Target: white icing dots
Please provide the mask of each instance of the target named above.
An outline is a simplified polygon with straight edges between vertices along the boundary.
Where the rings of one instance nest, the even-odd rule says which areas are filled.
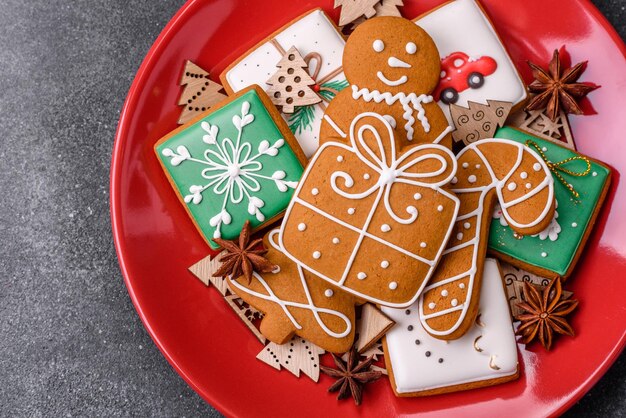
[[[548,256],[547,252],[542,252],[541,255],[543,258],[547,257]]]
[[[599,174],[598,173],[594,171],[593,173],[592,171],[592,176],[595,177]]]
[[[458,300],[456,299],[452,299],[451,301],[451,305],[454,307],[456,307],[458,304]]]
[[[428,305],[428,308],[432,310],[435,309],[436,305],[434,302],[430,302]]]
[[[520,177],[523,179],[529,178],[528,177],[528,176],[527,172],[524,171],[520,173]]]
[[[387,224],[382,224],[380,228],[382,232],[389,232],[391,229],[391,227]]]
[[[465,222],[464,225],[463,225],[465,229],[470,229],[471,225],[469,222]]]
[[[541,164],[537,163],[536,162],[533,166],[533,170],[537,172],[541,170]]]
[[[311,190],[311,194],[315,196],[319,194],[319,189],[315,188],[314,188]]]
[[[363,177],[365,180],[369,180],[370,178],[370,174],[366,173],[363,175]]]
[[[442,205],[438,205],[437,210],[438,212],[442,212],[443,210],[444,209]]]
[[[459,283],[459,287],[460,289],[464,289],[465,287],[465,283]]]
[[[462,240],[464,235],[462,234],[464,233],[459,232],[456,236],[457,240]]]
[[[367,278],[367,274],[363,272],[359,272],[357,275],[357,278],[360,280],[365,280],[363,279]]]
[[[441,291],[441,296],[446,297],[448,296],[449,292],[445,289]]]
[[[383,51],[385,46],[383,41],[379,39],[377,39],[373,42],[372,47],[374,50],[374,51],[379,53]]]
[[[338,162],[342,162],[344,161],[344,157],[340,155],[339,156],[338,155],[336,159]]]
[[[405,47],[406,52],[411,55],[416,53],[417,51],[417,47],[415,43],[413,42],[408,42]]]
[[[458,179],[455,175],[451,181],[452,184],[456,184],[458,183]]]
[[[574,228],[575,228],[579,225],[575,222],[574,222],[570,225]]]
[[[332,243],[335,244],[339,244],[340,241],[339,238],[335,237],[332,239]]]
[[[355,212],[355,208],[349,208],[347,211],[347,212],[349,215],[353,215]]]
[[[480,164],[476,164],[475,167],[476,169],[480,169],[481,167],[481,165]]]
[[[298,230],[302,232],[303,231],[305,231],[307,227],[305,223],[299,223],[297,229],[298,227]]]
[[[507,189],[510,191],[514,191],[517,187],[517,184],[514,182],[512,182],[507,185]]]
[[[312,257],[315,259],[319,259],[321,256],[321,252],[319,251],[315,251],[312,253]]]
[[[427,246],[427,244],[425,242],[421,242],[420,245],[421,248],[426,248]]]
[[[532,188],[532,184],[530,183],[526,183],[525,187],[528,189]]]
[[[385,260],[383,260],[380,264],[380,266],[384,269],[388,268],[390,264],[389,261]]]
[[[326,289],[324,293],[326,297],[332,297],[334,293],[333,290],[329,289]]]
[[[422,195],[419,193],[415,193],[413,197],[416,201],[417,200],[421,199]]]
[[[465,162],[462,164],[462,168],[466,169],[467,168],[469,167],[469,163]]]
[[[394,281],[389,283],[389,289],[393,290],[397,289],[398,285],[397,282]]]
[[[548,148],[547,150],[547,147],[542,147],[542,151],[545,152],[547,152]]]
[[[477,177],[474,175],[470,175],[468,178],[468,182],[471,184],[475,183],[477,181]]]

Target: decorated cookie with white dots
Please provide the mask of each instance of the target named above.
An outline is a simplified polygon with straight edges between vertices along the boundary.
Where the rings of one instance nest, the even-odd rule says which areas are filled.
[[[495,133],[498,138],[504,138],[523,144],[531,143],[535,153],[541,152],[545,158],[557,166],[550,172],[554,182],[554,188],[557,207],[550,223],[542,230],[521,239],[496,210],[495,215],[498,219],[493,221],[489,239],[489,249],[495,256],[500,257],[518,267],[543,277],[553,278],[558,276],[566,280],[574,270],[577,262],[583,253],[585,244],[608,192],[611,178],[611,169],[604,164],[570,149],[513,128],[502,128]],[[514,182],[518,185],[514,191],[507,190],[513,198],[522,191],[531,192],[539,179],[536,175],[543,170],[536,162],[531,168],[509,179],[507,184]]]
[[[447,119],[431,95],[439,80],[440,68],[439,52],[428,32],[406,19],[394,16],[384,16],[370,19],[359,25],[347,40],[343,56],[343,67],[349,87],[338,93],[325,112],[320,133],[321,144],[328,140],[339,141],[347,139],[351,122],[361,113],[373,112],[384,116],[394,131],[394,138],[400,146],[406,143],[440,143],[447,147],[451,147],[451,137]]]
[[[336,93],[348,86],[342,68],[342,58],[345,40],[333,21],[319,8],[308,12],[279,29],[253,47],[225,69],[220,76],[223,85],[228,94],[237,92],[251,85],[258,85],[267,92],[271,87],[267,82],[277,70],[277,65],[291,46],[295,47],[309,65],[308,72],[316,84],[314,90],[319,99],[317,104],[298,107],[291,113],[283,115],[308,158],[315,152],[319,144],[319,132],[324,110]]]
[[[243,277],[228,280],[229,288],[250,305],[264,314],[260,327],[261,333],[271,341],[280,344],[287,343],[295,334],[330,352],[344,352],[349,350],[353,343],[355,334],[355,306],[356,300],[353,296],[302,268],[285,256],[278,240],[278,230],[271,230],[264,238],[263,242],[268,251],[265,257],[272,263],[280,267],[271,273],[254,273],[251,283]],[[324,252],[313,252],[313,256],[318,255],[323,258]]]
[[[459,206],[458,200],[449,190],[448,184],[456,172],[456,158],[446,147],[436,144],[411,144],[400,147],[395,140],[393,128],[383,116],[372,113],[363,113],[355,119],[348,130],[350,142],[325,142],[312,158],[287,211],[281,229],[280,240],[287,256],[307,270],[355,296],[380,305],[400,307],[413,303],[434,271],[453,228]],[[310,193],[314,188],[318,194]]]
[[[555,204],[553,180],[546,164],[531,148],[514,141],[495,139],[486,139],[472,143],[457,155],[459,169],[453,189],[462,204],[451,237],[439,266],[420,298],[419,309],[423,328],[437,339],[453,340],[462,337],[471,327],[477,315],[485,255],[487,251],[489,231],[496,201],[501,207],[501,215],[519,235],[530,235],[539,232],[548,226],[553,216]],[[518,187],[518,182],[523,177],[534,185],[529,189]],[[533,170],[536,165],[540,170]]]
[[[461,338],[451,341],[442,341],[431,336],[423,327],[420,321],[417,303],[408,309],[397,309],[383,308],[383,312],[397,323],[386,335],[384,347],[386,364],[392,387],[397,396],[422,396],[446,393],[493,385],[513,380],[518,377],[518,362],[516,342],[510,318],[508,302],[497,261],[493,259],[485,259],[484,277],[480,286],[479,314],[468,330]],[[453,304],[454,299],[449,299],[448,307]]]

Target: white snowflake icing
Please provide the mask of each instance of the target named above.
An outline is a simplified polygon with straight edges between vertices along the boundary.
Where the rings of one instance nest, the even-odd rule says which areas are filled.
[[[540,240],[545,240],[548,238],[552,241],[556,241],[561,231],[561,227],[557,220],[558,216],[559,216],[558,211],[555,210],[554,216],[547,228],[537,234],[531,235],[534,237],[539,237]],[[558,208],[558,201],[555,201],[556,205],[556,208]]]
[[[539,237],[540,240],[550,239],[550,241],[556,241],[561,231],[561,227],[557,220],[558,216],[558,211],[555,210],[554,216],[549,225],[544,230],[537,234],[532,235],[532,237]],[[499,203],[494,206],[492,217],[499,220],[500,224],[503,226],[509,226],[505,218],[504,218],[500,204]],[[558,202],[556,202],[556,206],[558,209]]]
[[[215,195],[223,195],[222,210],[210,219],[209,224],[216,228],[212,238],[221,238],[221,224],[229,225],[232,221],[232,217],[229,211],[229,203],[236,205],[246,200],[248,213],[255,216],[259,222],[265,221],[265,216],[260,209],[264,207],[265,202],[254,194],[262,189],[258,179],[264,179],[272,181],[280,192],[285,192],[290,188],[295,189],[298,182],[285,180],[287,175],[283,170],[277,170],[270,177],[257,173],[263,169],[263,165],[258,159],[262,156],[276,157],[280,149],[285,143],[284,139],[277,139],[272,145],[267,139],[260,142],[257,151],[253,152],[251,143],[242,141],[244,127],[253,122],[255,118],[250,112],[250,102],[244,101],[241,107],[241,115],[233,115],[232,122],[238,133],[235,143],[229,138],[218,139],[219,127],[203,121],[200,127],[206,132],[202,137],[203,142],[212,146],[204,151],[203,159],[193,158],[187,148],[183,145],[178,146],[175,150],[168,148],[163,149],[162,155],[170,158],[171,166],[177,166],[187,161],[205,166],[201,172],[202,177],[208,180],[207,184],[199,185],[190,185],[189,194],[184,196],[184,201],[188,204],[200,204],[203,199],[203,192],[210,188]]]

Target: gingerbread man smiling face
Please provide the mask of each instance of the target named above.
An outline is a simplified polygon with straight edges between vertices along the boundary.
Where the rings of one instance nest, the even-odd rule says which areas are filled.
[[[346,77],[351,84],[380,92],[428,94],[433,91],[439,81],[440,65],[439,53],[433,39],[422,29],[411,21],[398,17],[382,17],[369,20],[357,27],[346,43],[343,59],[343,66]]]

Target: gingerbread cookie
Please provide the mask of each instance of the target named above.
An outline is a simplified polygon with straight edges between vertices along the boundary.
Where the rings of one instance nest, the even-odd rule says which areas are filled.
[[[472,326],[478,309],[484,259],[487,249],[488,237],[494,205],[499,201],[504,216],[515,231],[522,236],[540,232],[550,223],[554,212],[554,188],[552,176],[545,162],[533,149],[517,142],[499,139],[486,139],[474,143],[463,149],[457,156],[458,172],[452,183],[453,190],[461,202],[461,206],[452,235],[436,272],[421,296],[419,303],[420,319],[424,328],[435,337],[448,340],[460,338]]]
[[[251,85],[257,84],[267,91],[272,87],[267,83],[278,70],[277,66],[292,47],[296,48],[308,65],[307,71],[315,83],[312,88],[320,100],[310,105],[296,106],[287,113],[282,114],[308,158],[318,149],[320,126],[325,109],[336,93],[347,86],[342,68],[341,61],[345,41],[339,30],[332,21],[321,9],[317,8],[298,17],[258,43],[224,70],[219,77],[226,91],[230,94],[237,92]]]
[[[511,140],[521,144],[531,144],[536,153],[540,153],[550,162],[551,174],[554,180],[555,197],[558,204],[555,215],[549,225],[535,235],[517,239],[507,220],[502,218],[499,208],[495,209],[489,240],[489,251],[503,260],[540,276],[552,278],[559,277],[566,279],[571,275],[588,239],[608,192],[611,179],[611,171],[609,167],[569,148],[518,130],[513,128],[502,128],[496,132],[496,137]],[[530,184],[520,177],[517,181],[520,187]]]
[[[215,105],[209,110],[157,141],[154,149],[166,175],[196,227],[212,249],[217,247],[212,238],[232,239],[238,236],[246,220],[250,221],[255,229],[270,224],[281,216],[288,204],[302,173],[306,159],[292,134],[265,93],[257,86],[253,86]]]
[[[348,351],[353,344],[355,332],[355,297],[333,286],[293,262],[283,254],[284,250],[278,241],[278,230],[272,230],[264,237],[264,243],[268,251],[265,258],[279,267],[270,273],[253,273],[253,278],[250,283],[243,277],[229,279],[229,287],[246,302],[264,314],[260,327],[261,333],[271,341],[280,344],[286,343],[296,334],[325,350],[338,353]]]
[[[514,105],[514,110],[523,107],[527,99],[527,91],[524,83],[486,13],[475,0],[453,0],[417,18],[413,21],[429,33],[441,55],[440,81],[433,95],[439,102],[446,115],[450,116],[448,104],[456,104],[467,108],[470,101],[485,104],[490,100],[509,102]]]
[[[386,306],[399,307],[407,306],[414,302],[433,272],[451,232],[458,209],[458,199],[446,189],[456,171],[456,159],[446,147],[436,144],[415,144],[402,147],[397,146],[393,128],[385,118],[375,113],[364,113],[356,117],[348,129],[350,143],[327,142],[319,149],[310,162],[287,211],[281,228],[280,243],[287,256],[303,267],[336,286],[369,301]]]
[[[348,39],[343,53],[343,69],[350,87],[340,92],[330,104],[325,114],[320,133],[321,142],[346,138],[352,121],[361,113],[372,112],[385,116],[393,128],[398,145],[410,140],[414,143],[440,143],[447,147],[451,146],[448,122],[430,94],[436,88],[440,71],[439,53],[431,37],[423,30],[404,18],[392,16],[372,18],[358,26]]]
[[[384,342],[385,360],[392,388],[397,396],[422,396],[453,392],[494,385],[514,380],[519,376],[516,340],[511,322],[509,308],[497,261],[493,259],[486,259],[480,294],[479,316],[465,335],[459,339],[452,341],[444,341],[434,338],[422,327],[417,309],[412,308],[404,310],[383,308],[384,312],[398,324],[387,333]]]

